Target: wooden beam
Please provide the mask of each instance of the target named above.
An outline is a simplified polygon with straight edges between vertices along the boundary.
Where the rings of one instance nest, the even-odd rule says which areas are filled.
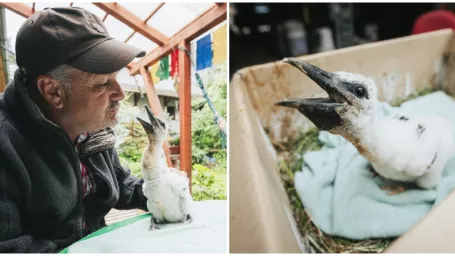
[[[191,175],[192,171],[192,158],[191,143],[192,139],[191,130],[191,68],[190,64],[191,64],[189,56],[183,51],[179,51],[179,75],[180,84],[179,97],[180,119],[180,170],[186,172],[191,184],[192,179]],[[189,50],[190,46],[189,41],[180,42],[180,46],[184,47]],[[191,192],[191,186],[190,189]]]
[[[149,104],[153,113],[159,117],[164,119],[165,115],[160,103],[160,101],[154,85],[153,80],[149,71],[148,72],[145,68],[141,68],[140,73],[144,79],[144,83],[146,90],[147,96]],[[167,161],[169,167],[173,167],[173,165],[170,156],[170,151],[169,146],[167,142],[164,142],[163,147]]]
[[[146,23],[161,9],[165,3],[160,3],[156,8],[155,6],[155,10],[154,8],[151,13],[148,15],[144,21],[144,23]]]
[[[126,43],[133,37],[136,32],[137,31],[133,31],[127,38],[124,42]]]
[[[164,3],[160,3],[147,17],[147,18],[142,22],[147,23],[150,18],[154,16],[153,15],[164,5]],[[127,38],[125,41],[125,43],[129,41],[134,35],[136,32],[137,31],[133,31]]]
[[[157,30],[151,27],[145,23],[137,16],[127,9],[121,5],[117,3],[92,3],[109,14],[119,20],[147,38],[151,40],[160,46],[162,46],[165,42],[169,40],[166,36]]]
[[[151,66],[162,58],[170,53],[180,42],[185,41],[190,41],[194,39],[217,25],[226,19],[227,9],[227,3],[219,4],[215,4],[205,12],[198,17],[178,32],[170,39],[163,45],[159,47],[152,51],[134,65],[130,70],[130,75],[136,75],[141,67],[146,66]]]
[[[106,13],[103,18],[102,21],[105,22],[105,21],[109,15],[110,14],[106,12]]]
[[[28,6],[28,5],[21,3],[2,2],[0,2],[0,6],[2,6],[12,11],[17,14],[22,16],[26,18],[30,17],[34,13],[33,8]]]

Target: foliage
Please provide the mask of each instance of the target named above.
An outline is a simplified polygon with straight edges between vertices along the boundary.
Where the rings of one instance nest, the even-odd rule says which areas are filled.
[[[116,145],[121,163],[124,167],[130,169],[132,174],[137,177],[142,178],[140,163],[143,151],[147,144],[147,137],[141,125],[136,120],[137,115],[139,117],[140,109],[129,104],[128,103],[128,99],[134,94],[130,93],[126,93],[126,96],[124,100],[120,102],[120,107],[118,117],[120,125],[118,125],[113,128],[117,138]]]
[[[214,115],[204,98],[200,98],[192,101],[192,157],[193,163],[192,186],[193,196],[194,200],[207,200],[226,199],[227,161],[227,156],[225,151],[210,152],[215,149],[220,150],[223,144],[218,126],[214,121]],[[141,125],[137,122],[136,117],[142,117],[146,118],[143,111],[136,107],[130,105],[127,101],[133,94],[127,94],[125,100],[121,102],[120,112],[118,113],[120,125],[115,126],[114,131],[117,137],[116,147],[120,158],[121,164],[125,167],[130,169],[132,174],[137,177],[142,178],[141,166],[140,162],[148,139]],[[201,71],[201,76],[204,82],[204,86],[217,111],[226,119],[227,100],[226,73],[226,67]],[[170,145],[180,145],[180,138],[171,132],[168,141]],[[166,120],[170,120],[169,115]]]
[[[192,151],[193,173],[193,196],[194,200],[207,200],[226,199],[227,159],[227,155],[225,151],[219,151],[211,154],[210,150],[223,148],[223,143],[220,130],[218,126],[214,121],[214,114],[204,97],[192,101]],[[226,67],[210,69],[200,74],[207,93],[215,108],[223,118],[227,119],[227,97],[226,74]]]
[[[140,163],[142,156],[144,150],[147,144],[147,138],[144,133],[139,133],[139,124],[133,122],[132,129],[132,134],[136,134],[136,136],[130,136],[126,138],[124,142],[118,148],[118,152],[122,165],[130,169],[132,174],[137,177],[142,178],[142,175]]]
[[[142,173],[140,160],[139,162],[133,162],[128,160],[127,158],[120,156],[121,164],[126,168],[130,169],[132,175],[138,178],[143,178]]]
[[[15,47],[12,43],[13,39],[12,37],[8,37],[5,42],[6,45],[5,45],[8,50],[9,48],[9,51],[7,50],[4,51],[6,55],[7,67],[5,67],[7,72],[8,72],[7,82],[9,83],[13,78],[14,76],[14,71],[15,71],[17,67],[16,60],[16,55],[11,52],[9,52],[16,48]]]
[[[213,155],[216,160],[217,164],[218,163],[217,167],[222,170],[226,170],[227,168],[227,155],[226,151],[224,151],[216,153]]]
[[[119,153],[121,156],[126,158],[133,162],[137,162],[141,160],[143,150],[144,150],[148,142],[148,138],[146,137],[144,132],[141,130],[139,130],[143,128],[137,123],[128,124],[131,128],[130,136],[126,137],[124,142],[119,149]]]
[[[220,179],[216,177],[216,172],[203,165],[197,164],[193,165],[192,186],[192,192],[194,201],[207,200],[225,200],[226,198],[225,184]]]
[[[178,136],[174,136],[170,138],[168,142],[169,144],[169,145],[173,146],[177,146],[180,145],[180,137]]]
[[[205,155],[207,155],[210,149],[222,149],[223,143],[221,136],[221,132],[218,126],[214,121],[215,116],[204,98],[192,100],[192,105],[193,109],[192,114],[192,158],[193,164],[198,163],[202,163]],[[208,95],[219,114],[224,118],[227,119],[227,97],[226,74],[226,70],[224,66],[223,68],[214,68],[211,72],[201,73],[201,77]]]

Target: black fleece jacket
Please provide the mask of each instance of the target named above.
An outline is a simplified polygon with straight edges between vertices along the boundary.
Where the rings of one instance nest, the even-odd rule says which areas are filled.
[[[64,131],[45,117],[28,95],[24,86],[25,82],[20,72],[16,72],[13,80],[7,87],[4,93],[0,95],[0,253],[15,252],[57,252],[92,232],[105,226],[104,216],[113,208],[122,209],[140,209],[147,210],[142,188],[143,181],[130,176],[129,170],[122,168],[112,142],[115,137],[110,129],[89,137],[83,142],[82,151],[77,152],[71,140]],[[80,159],[93,175],[96,183],[96,192],[83,198],[80,165]],[[84,221],[89,231],[84,231]]]

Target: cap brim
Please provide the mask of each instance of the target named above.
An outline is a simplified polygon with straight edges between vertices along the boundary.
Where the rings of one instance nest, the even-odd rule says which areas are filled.
[[[110,39],[100,43],[72,60],[67,64],[73,67],[86,72],[96,74],[108,74],[116,72],[127,66],[134,58],[145,56],[146,52],[140,49],[114,39]]]

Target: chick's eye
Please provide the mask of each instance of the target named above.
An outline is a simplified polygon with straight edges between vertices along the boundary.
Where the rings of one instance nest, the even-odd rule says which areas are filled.
[[[354,88],[354,93],[357,97],[361,98],[365,97],[366,93],[366,92],[365,88],[361,86],[358,86]]]

